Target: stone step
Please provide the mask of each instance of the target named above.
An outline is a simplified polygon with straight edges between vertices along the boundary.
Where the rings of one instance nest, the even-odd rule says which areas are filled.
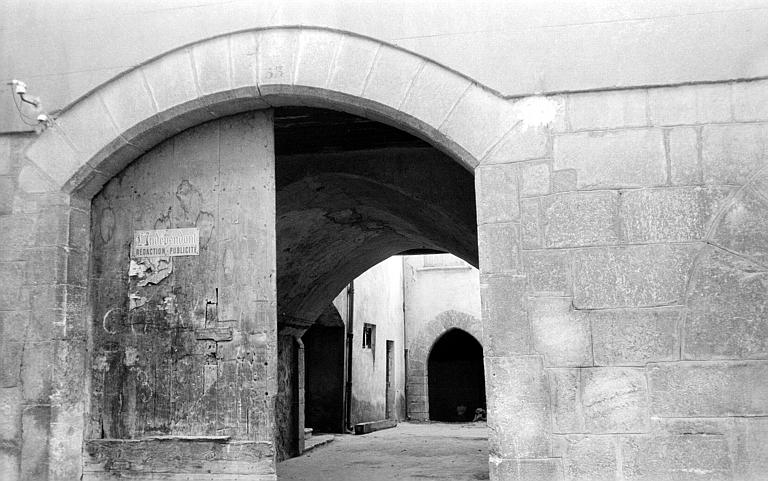
[[[392,419],[384,419],[386,420],[372,421],[373,422],[359,423],[354,425],[354,434],[357,435],[365,434],[376,431],[384,429],[392,428],[397,426],[397,421]]]
[[[331,434],[319,434],[313,436],[309,439],[305,439],[305,443],[304,448],[302,454],[324,445],[331,443],[335,438],[335,436]]]
[[[311,438],[313,434],[313,428],[304,427],[304,437],[305,441]]]

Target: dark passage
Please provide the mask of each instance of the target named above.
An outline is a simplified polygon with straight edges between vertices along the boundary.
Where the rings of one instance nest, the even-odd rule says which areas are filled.
[[[439,338],[434,344],[428,360],[429,415],[432,421],[472,421],[477,408],[486,409],[483,361],[483,354],[481,345],[473,336],[459,329],[452,329]]]

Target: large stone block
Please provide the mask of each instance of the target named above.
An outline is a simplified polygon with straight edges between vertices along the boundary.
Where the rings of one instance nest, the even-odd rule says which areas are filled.
[[[623,367],[603,367],[597,368],[583,369],[581,375],[582,390],[581,399],[586,431],[590,433],[635,433],[648,431],[649,422],[647,389],[645,375],[643,369]]]
[[[0,443],[7,441],[14,441],[20,436],[21,432],[22,405],[23,401],[20,387],[0,387]]]
[[[324,88],[328,80],[328,76],[341,36],[335,33],[322,30],[315,30],[307,29],[300,32],[299,43],[296,62],[296,69],[294,81],[296,85]]]
[[[331,72],[328,85],[330,89],[356,96],[360,96],[380,45],[376,42],[358,37],[347,36],[343,38]]]
[[[293,83],[294,67],[300,30],[295,29],[265,30],[257,33],[258,55],[258,71],[257,78],[260,89],[268,85],[284,85]]]
[[[494,456],[489,458],[490,479],[497,481],[563,481],[563,473],[562,460],[557,458],[533,459],[506,459]]]
[[[671,128],[668,133],[668,144],[670,164],[670,180],[673,185],[687,185],[698,184],[702,182],[702,173],[701,164],[699,158],[699,141],[697,129],[692,127]]]
[[[475,178],[477,197],[477,220],[479,224],[515,221],[519,220],[520,211],[518,198],[519,170],[515,165],[480,166],[475,172]]]
[[[486,356],[501,356],[513,354],[526,354],[531,352],[530,338],[531,333],[525,307],[525,278],[512,276],[484,276],[480,285],[483,326],[483,344]]]
[[[521,245],[523,249],[537,249],[542,247],[541,223],[540,208],[540,198],[533,198],[531,199],[521,199],[520,204],[521,240]]]
[[[80,169],[86,164],[87,159],[72,146],[61,129],[55,126],[47,130],[26,150],[26,157],[36,165],[45,176],[52,180],[57,187],[63,186]],[[19,187],[28,192],[34,192],[31,185],[22,178],[19,179]]]
[[[12,156],[12,149],[11,145],[12,141],[12,137],[7,135],[0,135],[0,175],[11,175],[14,169],[14,160]]]
[[[37,405],[25,407],[22,416],[22,427],[23,433],[21,449],[21,471],[24,476],[23,480],[48,480],[49,454],[50,406]]]
[[[581,394],[581,368],[553,368],[547,370],[551,400],[554,433],[585,433],[584,416],[582,411]]]
[[[508,458],[537,458],[548,457],[551,450],[551,422],[548,387],[541,358],[537,356],[518,356],[516,357],[486,357],[488,404],[489,415],[488,419],[490,450],[490,455]]]
[[[650,364],[646,367],[647,372],[652,415],[664,417],[725,416],[768,416],[768,361],[735,361],[733,362],[685,362]]]
[[[521,197],[537,196],[549,194],[550,188],[550,166],[548,161],[539,161],[537,162],[522,162],[518,164],[520,175],[520,193]]]
[[[190,53],[194,65],[197,82],[201,94],[208,95],[226,91],[231,88],[230,47],[229,49],[230,36],[207,40],[192,47]]]
[[[554,141],[554,162],[553,169],[576,169],[578,173],[578,188],[583,189],[614,187],[638,187],[663,185],[666,181],[666,157],[662,132],[654,129],[631,130],[604,132],[592,132],[558,135]]]
[[[544,356],[545,365],[555,367],[592,366],[591,337],[589,323],[584,313],[573,310],[570,298],[534,298],[529,300],[529,315],[535,352]]]
[[[726,122],[731,120],[730,84],[717,84],[715,85],[699,85],[649,89],[649,108],[650,118],[653,125],[671,125]]]
[[[541,215],[543,226],[543,235],[544,247],[573,247],[617,244],[619,239],[619,225],[618,214],[619,210],[618,193],[614,191],[602,191],[555,194],[541,199]]]
[[[734,118],[737,121],[753,121],[768,120],[768,81],[764,80],[744,82],[737,82],[732,85],[733,90]]]
[[[558,449],[563,459],[565,478],[570,481],[615,481],[618,472],[617,447],[617,438],[612,436],[567,435],[558,440]]]
[[[520,228],[518,224],[512,223],[486,224],[478,227],[478,236],[480,269],[487,274],[491,273],[513,275],[521,272],[520,257]]]
[[[519,120],[517,112],[512,102],[501,99],[495,94],[473,83],[459,100],[439,130],[461,146],[472,156],[476,159],[480,159],[503,138],[506,133],[512,129]]]
[[[735,418],[736,447],[731,449],[734,469],[732,479],[740,481],[763,481],[768,470],[768,418],[763,417],[759,418]]]
[[[590,322],[595,364],[604,366],[617,365],[644,365],[649,362],[678,360],[679,356],[680,342],[678,333],[684,312],[680,309],[644,309],[636,310],[620,309],[622,310],[591,311],[588,316]]]
[[[363,96],[368,99],[398,109],[410,87],[424,60],[402,50],[385,46],[379,51],[366,85]]]
[[[194,71],[189,49],[180,49],[144,66],[143,71],[154,100],[158,108],[161,112],[194,99],[198,96]]]
[[[696,240],[703,240],[714,217],[718,213],[730,191],[726,188],[713,188],[691,187],[689,188],[668,188],[627,191],[621,197],[620,215],[621,219],[621,229],[627,243],[667,242],[680,242]]]
[[[120,132],[124,132],[146,119],[153,116],[158,112],[151,94],[146,85],[142,70],[138,69],[130,72],[115,81],[108,84],[98,92]]]
[[[536,251],[522,251],[521,255],[524,271],[527,278],[529,291],[535,295],[570,295],[570,276],[569,261],[567,253],[561,250],[538,250]]]
[[[731,480],[732,463],[729,456],[726,438],[722,436],[688,434],[686,435],[649,436],[629,436],[621,438],[621,469],[624,480],[631,481],[722,481]]]
[[[688,298],[690,313],[687,318],[683,335],[684,359],[765,359],[768,354],[768,269],[756,265],[720,249],[711,249],[701,260],[694,274]]]
[[[728,208],[716,227],[711,237],[712,242],[760,263],[768,266],[768,199],[759,194],[750,188],[741,191]]]
[[[0,176],[0,216],[10,215],[13,211],[14,196],[16,189],[14,180],[8,176]]]
[[[645,307],[681,304],[692,263],[699,249],[696,244],[678,244],[674,245],[646,245],[622,247],[584,249],[574,252],[574,306],[579,309],[594,309],[616,307]]]
[[[447,117],[453,107],[471,84],[470,80],[460,76],[434,63],[428,62],[424,66],[415,79],[401,107],[403,112],[416,118],[435,128],[439,127]]]
[[[549,139],[548,130],[542,126],[532,126],[521,123],[508,132],[505,136],[481,161],[482,165],[516,162],[549,157]]]
[[[743,185],[754,172],[767,164],[765,150],[768,143],[768,124],[737,124],[735,125],[717,125],[705,126],[702,131],[702,147],[703,179],[705,183]]]
[[[23,342],[13,341],[4,339],[0,339],[0,388],[8,388],[15,387],[20,385],[21,367],[22,356],[24,352]],[[5,318],[10,320],[10,317]]]
[[[23,394],[25,401],[44,403],[50,402],[54,356],[54,342],[42,342],[40,343],[27,343],[22,353],[21,378],[23,389]]]
[[[0,477],[5,481],[20,481],[20,456],[15,450],[9,449],[0,449]]]
[[[600,92],[568,95],[568,118],[572,130],[589,130],[612,129],[627,127],[637,127],[649,125],[646,113],[646,90],[625,90],[619,91]]]

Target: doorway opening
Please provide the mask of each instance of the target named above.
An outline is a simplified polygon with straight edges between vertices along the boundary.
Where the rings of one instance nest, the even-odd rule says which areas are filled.
[[[482,345],[472,336],[461,329],[451,329],[436,341],[428,357],[429,416],[432,421],[461,422],[472,421],[479,409],[485,411],[486,407]]]
[[[385,276],[367,271],[398,254],[452,253],[472,265],[478,265],[474,175],[454,160],[421,139],[396,128],[358,116],[335,111],[308,107],[282,107],[274,109],[276,202],[278,331],[279,340],[278,390],[276,420],[278,462],[304,452],[311,437],[323,433],[347,433],[357,424],[387,420],[400,421],[407,419],[402,300],[385,299],[395,307],[391,312],[381,305],[364,305],[362,299],[371,299],[362,291],[356,294],[350,283],[362,275]],[[402,293],[402,270],[392,286],[382,291]],[[391,326],[399,326],[399,338]],[[370,380],[362,371],[375,374]],[[393,322],[398,311],[401,321]],[[286,362],[299,364],[285,367]],[[401,260],[394,262],[402,269]]]

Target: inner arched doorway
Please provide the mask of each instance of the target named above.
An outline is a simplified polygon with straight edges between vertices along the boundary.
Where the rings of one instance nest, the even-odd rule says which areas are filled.
[[[461,329],[451,329],[438,339],[433,346],[428,359],[429,418],[434,421],[473,421],[476,409],[486,409],[484,370],[483,365],[483,350],[481,344],[471,335]]]

